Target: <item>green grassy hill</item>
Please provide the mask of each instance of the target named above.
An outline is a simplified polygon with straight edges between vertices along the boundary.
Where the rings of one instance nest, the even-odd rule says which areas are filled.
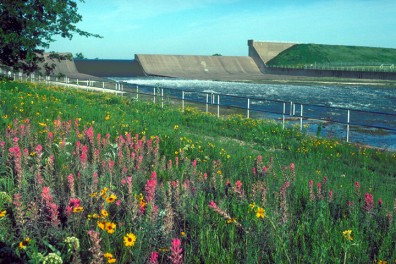
[[[359,65],[378,66],[382,64],[387,65],[396,64],[396,49],[386,48],[365,47],[355,46],[329,45],[315,44],[298,44],[282,52],[276,57],[269,61],[267,65],[274,66],[285,65],[298,66],[309,65],[313,64],[322,65],[336,66],[340,65],[355,66]]]

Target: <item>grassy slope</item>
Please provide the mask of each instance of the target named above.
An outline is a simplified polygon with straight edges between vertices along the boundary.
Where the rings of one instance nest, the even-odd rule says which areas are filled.
[[[360,65],[375,64],[379,65],[382,64],[396,64],[396,49],[367,47],[332,45],[310,44],[298,44],[282,52],[275,58],[268,62],[269,65],[301,65],[318,63],[316,64],[329,64],[333,65],[346,64]]]

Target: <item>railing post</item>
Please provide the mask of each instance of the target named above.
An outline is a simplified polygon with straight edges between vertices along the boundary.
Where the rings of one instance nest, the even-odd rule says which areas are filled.
[[[139,88],[137,84],[136,89],[136,100],[140,99],[139,98]]]
[[[250,98],[247,98],[247,118],[250,118]]]
[[[206,94],[206,113],[208,113],[208,108],[209,98],[209,94]]]
[[[303,104],[301,104],[300,107],[300,131],[302,131],[303,125]]]
[[[220,94],[218,94],[217,97],[217,117],[220,117]]]
[[[347,132],[346,139],[347,143],[349,143],[349,139],[350,127],[350,111],[348,108],[347,117]]]
[[[287,103],[283,102],[283,110],[282,121],[283,127],[282,125],[283,129],[285,129],[285,116],[286,108],[286,104]]]
[[[155,105],[156,102],[156,89],[154,86],[153,91],[153,101]]]
[[[184,112],[185,103],[184,102],[185,97],[185,93],[186,92],[182,91],[182,112]]]
[[[292,116],[293,112],[293,103],[291,100],[290,105],[290,116]]]

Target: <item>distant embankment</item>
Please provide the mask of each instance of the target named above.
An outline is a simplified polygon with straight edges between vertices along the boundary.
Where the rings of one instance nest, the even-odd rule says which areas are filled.
[[[183,78],[222,80],[239,80],[258,79],[262,78],[262,74],[256,63],[251,57],[237,56],[199,56],[177,55],[153,55],[137,54],[134,59],[138,61],[142,68],[145,75],[161,76]]]
[[[110,60],[98,59],[75,59],[74,61],[78,72],[96,76],[101,77],[124,77],[143,76],[144,74],[142,68],[137,61],[133,60],[114,60],[108,59]]]

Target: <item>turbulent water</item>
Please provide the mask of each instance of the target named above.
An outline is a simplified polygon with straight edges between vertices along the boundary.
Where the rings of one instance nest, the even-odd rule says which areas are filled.
[[[208,80],[187,80],[166,78],[148,77],[135,77],[137,78],[116,79],[131,84],[135,84],[142,88],[149,87],[170,88],[187,91],[213,93],[217,93],[227,95],[261,98],[268,100],[278,100],[307,105],[319,105],[357,110],[396,114],[396,88],[368,85],[349,85],[341,84],[337,85],[333,84],[329,85],[319,84],[300,85],[292,84],[260,84],[236,82],[206,81]],[[354,135],[355,141],[387,148],[396,149],[396,136],[395,133],[384,136],[363,135],[359,134]],[[351,118],[365,124],[387,126],[396,122],[396,116],[388,115],[371,117],[368,113],[356,111]],[[311,109],[312,112],[317,110]]]

